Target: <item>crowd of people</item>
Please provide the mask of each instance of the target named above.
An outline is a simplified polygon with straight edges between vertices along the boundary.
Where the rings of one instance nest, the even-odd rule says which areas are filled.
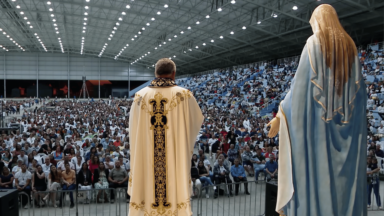
[[[130,152],[128,128],[129,112],[133,100],[129,99],[92,100],[86,101],[64,99],[66,100],[52,100],[42,107],[37,109],[35,100],[7,103],[11,113],[19,111],[17,103],[23,106],[20,115],[14,122],[22,125],[22,129],[9,134],[2,132],[0,139],[0,189],[15,188],[32,196],[36,206],[48,205],[49,201],[55,208],[57,204],[56,191],[72,191],[76,188],[83,190],[97,189],[96,202],[114,202],[115,194],[107,188],[127,188],[130,168]],[[214,73],[175,80],[178,85],[190,89],[196,98],[205,118],[201,131],[196,140],[196,153],[192,158],[191,176],[193,183],[193,195],[201,195],[201,191],[206,191],[205,195],[209,199],[209,187],[214,187],[214,198],[218,197],[220,190],[215,185],[228,182],[229,195],[233,196],[233,189],[230,183],[244,183],[245,193],[249,195],[248,181],[268,181],[277,179],[279,152],[279,137],[268,138],[268,123],[276,114],[278,105],[289,89],[297,67],[297,62],[288,62],[278,66],[270,64]],[[384,87],[384,81],[376,79],[372,82],[367,82],[368,100],[368,169],[367,173],[370,180],[367,191],[373,190],[377,200],[377,205],[381,206],[379,191],[380,158],[384,156],[378,131],[384,133],[383,123],[373,116],[378,111],[379,116],[384,114],[384,106],[378,95]],[[364,74],[371,73],[364,67],[368,58],[361,58]],[[74,207],[73,192],[67,192],[70,196],[70,207]],[[376,53],[379,68],[383,65],[381,55]],[[63,206],[63,198],[67,193],[60,193],[59,206]],[[84,203],[89,203],[92,197],[88,190]],[[239,194],[239,184],[235,184],[234,196]],[[54,109],[44,109],[44,107],[54,107]],[[361,56],[371,54],[367,52]],[[27,208],[28,204],[22,203]],[[370,198],[368,202],[370,208]]]
[[[127,100],[97,101],[78,101],[68,100],[58,101],[54,100],[39,108],[33,107],[29,109],[24,109],[19,118],[14,123],[19,123],[21,130],[13,131],[9,134],[3,131],[0,140],[0,171],[0,189],[7,189],[15,188],[30,195],[32,191],[36,206],[48,205],[50,200],[56,208],[56,194],[57,190],[72,191],[77,187],[81,190],[98,189],[97,202],[103,198],[104,202],[114,201],[115,194],[113,190],[100,190],[110,188],[127,188],[128,182],[128,174],[130,170],[129,158],[130,154],[128,130],[128,120],[126,110],[132,102]],[[70,207],[74,207],[73,193],[70,191]],[[59,206],[62,206],[62,200],[66,193],[61,193],[62,195],[59,200]],[[91,197],[88,191],[85,203],[89,203]],[[23,206],[27,209],[27,199],[23,199]],[[55,107],[49,110],[45,107]],[[42,193],[47,190],[52,192]]]
[[[360,59],[363,69],[363,75],[366,81],[366,86],[368,95],[367,106],[367,122],[368,138],[367,155],[368,153],[367,162],[367,172],[368,184],[367,188],[368,194],[368,208],[371,208],[372,204],[372,189],[376,200],[376,204],[380,209],[384,209],[382,207],[380,192],[380,173],[384,168],[384,152],[382,148],[384,145],[384,127],[383,129],[384,121],[384,105],[383,101],[384,85],[383,79],[381,75],[384,71],[384,64],[383,51],[368,49],[362,51],[360,55]]]

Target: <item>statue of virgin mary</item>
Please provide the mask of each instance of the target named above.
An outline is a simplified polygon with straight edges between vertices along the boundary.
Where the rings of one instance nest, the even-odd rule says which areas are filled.
[[[356,48],[354,42],[341,25],[335,10],[331,5],[323,4],[316,8],[312,15],[310,22],[314,34],[308,40],[302,52],[300,62],[295,77],[292,82],[291,89],[280,105],[278,115],[268,124],[272,126],[268,136],[273,137],[279,132],[279,144],[278,197],[276,209],[281,215],[306,216],[367,216],[366,155],[367,130],[366,125],[366,102],[367,98]]]

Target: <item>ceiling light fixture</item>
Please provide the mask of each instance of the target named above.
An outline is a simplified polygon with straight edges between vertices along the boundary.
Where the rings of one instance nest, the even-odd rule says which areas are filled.
[[[206,18],[209,19],[211,17],[208,15],[206,15]]]
[[[261,24],[261,21],[258,21],[257,24]]]
[[[246,30],[246,26],[243,26],[242,29],[245,30]]]
[[[231,4],[235,4],[236,2],[237,1],[233,0],[231,2]]]
[[[223,36],[220,36],[220,39],[223,39]]]
[[[195,23],[198,25],[201,23],[198,21]]]
[[[232,31],[229,33],[232,35],[235,33]]]
[[[168,8],[168,5],[166,4],[165,3],[164,8]]]
[[[159,11],[158,10],[157,15],[161,15],[161,12]]]
[[[295,4],[295,7],[294,5],[292,9],[294,10],[298,10],[298,8]]]
[[[222,11],[222,8],[218,8],[217,11],[220,12]]]

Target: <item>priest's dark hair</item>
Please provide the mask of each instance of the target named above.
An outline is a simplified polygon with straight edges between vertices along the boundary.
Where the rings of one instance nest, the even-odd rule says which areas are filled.
[[[176,71],[176,66],[174,62],[171,59],[167,58],[163,58],[159,60],[158,61],[155,66],[155,74],[159,76],[166,75],[171,75],[172,73],[172,72]]]

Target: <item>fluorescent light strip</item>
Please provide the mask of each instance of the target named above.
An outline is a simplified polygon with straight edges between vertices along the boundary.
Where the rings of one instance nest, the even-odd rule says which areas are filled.
[[[2,45],[0,45],[0,50],[2,48],[4,50],[8,52],[9,50],[5,47]]]
[[[21,9],[21,6],[20,5],[16,5],[16,7],[20,12],[19,11],[20,15],[24,16],[24,21],[25,19],[26,24],[28,24],[31,29],[33,29],[33,25],[29,22],[31,21],[27,21],[28,19],[25,14]],[[47,50],[44,44],[40,38],[39,37],[37,33],[34,34],[39,42],[46,52],[47,52]]]
[[[127,13],[126,11],[122,11],[121,14],[121,15],[118,19],[118,20],[112,30],[110,36],[109,34],[108,40],[111,41],[115,34],[118,28],[119,25],[120,27],[120,22],[123,21],[123,15],[124,17]],[[103,48],[99,54],[98,57],[101,57],[103,54],[105,50],[108,45],[106,42]],[[122,51],[121,50],[119,54],[115,56],[115,60],[121,55]],[[127,10],[131,8],[131,7],[129,4],[125,6]],[[130,46],[127,43],[125,47]],[[126,48],[121,49],[124,51]]]
[[[88,23],[87,24],[88,20],[88,17],[87,17],[89,13],[89,7],[90,6],[86,5],[84,7],[84,20],[82,33],[83,35],[81,39],[81,49],[80,54],[82,55],[84,50],[85,36],[86,31],[87,27],[86,27]],[[89,3],[89,0],[84,0],[88,3]]]
[[[132,44],[135,40],[135,38],[138,38],[142,33],[142,31],[145,31],[147,27],[148,28],[150,27],[150,23],[148,23],[150,22],[146,23],[146,27],[142,27],[140,31],[139,30],[138,35],[134,35],[131,39],[133,41]],[[123,52],[125,50],[124,46],[121,50],[115,57],[114,59],[116,60]],[[156,20],[153,16],[151,19],[150,17],[150,21],[154,22]],[[159,11],[158,10],[157,15],[161,15],[161,12]],[[144,58],[145,56],[150,54],[150,52],[147,53],[149,54],[145,54],[145,55],[141,57]],[[135,63],[140,59],[138,59],[131,63],[131,64]],[[167,4],[163,7],[168,8],[168,5]],[[174,36],[177,37],[177,35]]]
[[[59,29],[56,23],[57,19],[56,21],[56,17],[53,12],[54,10],[53,8],[49,8],[50,13],[51,12],[50,16],[52,19],[54,30],[56,33],[57,34],[61,33],[59,31]],[[58,42],[59,42],[62,53],[64,53],[65,52],[63,46],[62,42],[60,37],[58,37]],[[52,4],[47,2],[48,5],[50,5]]]
[[[145,53],[145,55],[140,57],[130,64],[133,64],[139,61],[145,57],[146,55]],[[211,18],[211,16],[209,14],[204,17],[207,19]],[[156,50],[159,49],[162,45],[160,44],[157,48],[157,45],[154,49]],[[115,59],[119,56],[121,55],[122,51],[120,51],[120,52],[116,57],[115,55]],[[181,36],[182,35],[186,32],[182,31],[181,31],[179,36]],[[235,4],[236,2],[237,1],[233,0],[231,2],[231,4]],[[202,22],[199,21],[196,21],[196,25],[198,25]],[[193,29],[189,26],[185,29],[189,30]],[[224,38],[221,34],[219,37],[220,39],[224,39]],[[222,8],[220,8],[216,11],[221,12],[222,10]],[[161,15],[161,12],[159,11],[158,10],[157,15]],[[177,38],[178,36],[176,33],[173,38]],[[214,43],[214,41],[212,38],[209,42]],[[243,26],[242,29],[245,30],[246,30],[246,26]],[[229,33],[233,35],[235,33],[232,31]],[[170,38],[167,40],[170,42],[173,40]],[[199,47],[195,45],[195,49],[199,49]],[[204,43],[201,45],[205,46],[208,44]],[[163,7],[168,8],[168,4]],[[134,37],[130,40],[134,41],[135,39]],[[166,43],[164,40],[163,45],[166,45]],[[188,49],[188,51],[192,51],[192,49]],[[149,26],[149,23],[147,23],[147,26]],[[172,58],[176,58],[176,56],[175,56]],[[172,57],[169,57],[170,60]],[[154,20],[154,18],[151,19]],[[260,24],[259,21],[258,24]],[[183,52],[186,53],[186,51]],[[154,66],[153,64],[152,66]],[[143,29],[144,31],[144,28]],[[136,38],[136,35],[135,36]]]
[[[10,39],[8,40],[10,40],[17,46],[22,50],[25,51],[25,49],[20,45],[11,37],[10,38],[10,34],[9,36],[5,31],[3,31],[4,30],[0,28],[0,33],[2,32],[2,34],[8,38]],[[9,50],[5,48],[5,50],[9,51]],[[3,49],[4,49],[4,48],[2,45]]]

